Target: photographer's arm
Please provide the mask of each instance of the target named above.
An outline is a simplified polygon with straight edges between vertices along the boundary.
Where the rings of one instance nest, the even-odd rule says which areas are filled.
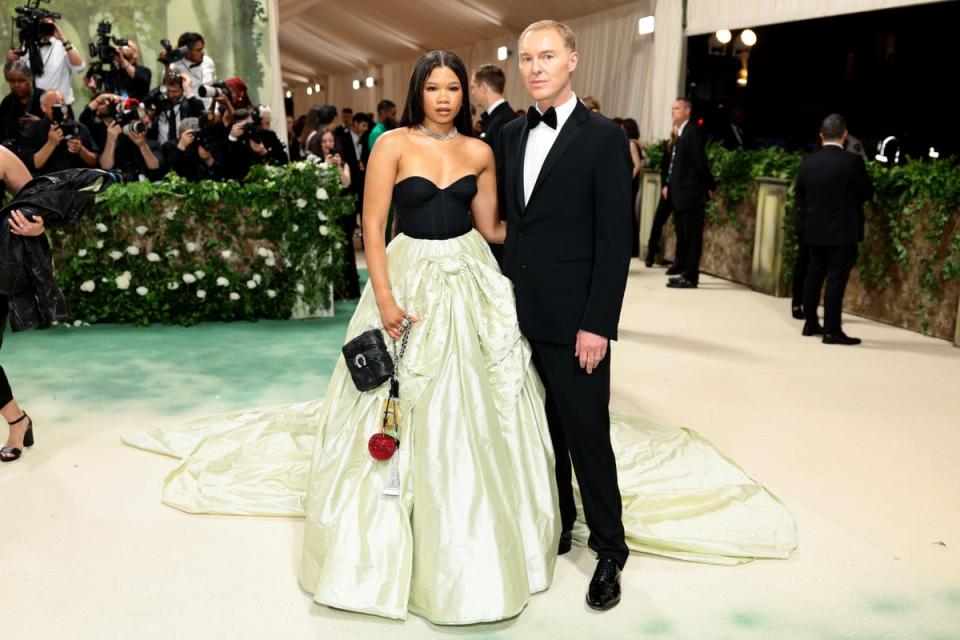
[[[56,22],[51,20],[54,27],[54,38],[61,41],[66,51],[67,55],[68,65],[73,73],[79,73],[85,70],[85,63],[80,53],[78,48],[73,45],[66,37]]]
[[[59,126],[55,125],[51,125],[49,131],[47,140],[39,150],[33,155],[33,165],[35,170],[40,170],[45,166],[51,156],[63,139],[63,133]]]
[[[116,122],[112,122],[107,128],[107,133],[105,145],[102,153],[99,159],[99,165],[101,169],[108,170],[113,170],[115,167],[115,159],[116,143],[122,128]]]
[[[136,144],[144,160],[146,168],[151,171],[159,170],[160,166],[160,162],[157,156],[149,146],[145,134],[131,133],[128,137]]]

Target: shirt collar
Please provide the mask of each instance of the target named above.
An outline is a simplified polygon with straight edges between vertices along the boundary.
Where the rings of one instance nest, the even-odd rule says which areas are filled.
[[[844,148],[842,144],[838,142],[832,141],[826,141],[824,142],[823,143],[823,147],[832,146],[838,147],[838,148],[842,149]]]
[[[685,128],[689,123],[689,119],[685,121],[678,127],[677,136],[679,137],[681,136]]]
[[[492,104],[486,111],[487,114],[492,114],[495,109],[507,101],[502,97]]]
[[[556,131],[560,131],[569,117],[573,112],[578,102],[578,99],[575,93],[571,93],[570,98],[563,104],[554,107],[557,115],[557,124]],[[536,109],[540,111],[539,106],[536,104]]]

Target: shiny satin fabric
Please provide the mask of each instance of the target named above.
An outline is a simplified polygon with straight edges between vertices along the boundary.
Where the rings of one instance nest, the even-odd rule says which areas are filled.
[[[533,593],[550,587],[559,533],[553,454],[545,418],[543,389],[530,361],[530,348],[518,331],[511,284],[500,273],[483,238],[475,231],[451,240],[416,240],[400,234],[388,247],[390,278],[399,306],[423,318],[413,329],[400,369],[400,496],[383,495],[391,463],[374,461],[367,451],[367,439],[378,431],[388,385],[366,393],[357,392],[342,361],[337,363],[324,400],[204,418],[125,438],[127,444],[184,459],[165,481],[163,502],[188,512],[306,517],[300,584],[319,604],[402,620],[410,611],[438,624],[465,624],[510,618],[521,611]],[[610,432],[617,458],[628,544],[632,550],[708,563],[731,564],[755,558],[785,558],[796,545],[795,524],[783,504],[692,431],[655,426],[634,417],[614,414]],[[369,284],[348,327],[347,340],[381,323]],[[575,538],[584,543],[587,529],[578,522]]]

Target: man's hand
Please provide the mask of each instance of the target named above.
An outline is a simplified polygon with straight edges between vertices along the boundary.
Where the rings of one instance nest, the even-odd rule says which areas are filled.
[[[48,144],[54,147],[58,146],[62,142],[64,138],[64,134],[62,130],[59,125],[53,124],[50,127],[48,134]]]
[[[21,54],[19,50],[15,48],[10,48],[7,53],[6,60],[8,63],[13,62],[20,58],[22,54]]]
[[[229,135],[232,139],[238,140],[242,137],[244,129],[243,128],[243,123],[236,123],[231,127]]]
[[[668,187],[666,186],[665,185],[662,189],[662,197],[665,199],[669,198],[668,197]]]
[[[146,133],[139,133],[132,130],[126,134],[127,136],[136,146],[141,147],[146,146]]]
[[[74,154],[78,154],[82,151],[83,147],[82,143],[79,137],[75,137],[67,141],[67,151]]]
[[[178,141],[177,147],[182,151],[186,152],[190,145],[194,143],[195,137],[193,131],[189,130],[185,130],[181,135]]]
[[[605,337],[582,330],[577,332],[575,355],[579,360],[580,366],[585,369],[588,374],[592,374],[593,371],[605,357],[607,352],[609,340]]]
[[[23,128],[27,126],[33,122],[40,120],[38,116],[28,113],[24,113],[18,120],[19,127]]]
[[[108,140],[116,141],[119,137],[122,131],[121,127],[115,120],[108,125],[106,131]]]
[[[266,147],[261,143],[255,141],[251,139],[249,142],[249,148],[257,154],[261,156],[267,155],[268,151]]]

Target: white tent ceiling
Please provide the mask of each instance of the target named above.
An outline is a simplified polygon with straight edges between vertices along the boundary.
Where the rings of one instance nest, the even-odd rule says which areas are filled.
[[[430,50],[455,48],[506,33],[516,33],[532,22],[546,18],[564,20],[627,4],[630,0],[279,0],[279,43],[282,72],[285,82],[292,84],[306,83],[320,77],[346,73],[417,56]]]

